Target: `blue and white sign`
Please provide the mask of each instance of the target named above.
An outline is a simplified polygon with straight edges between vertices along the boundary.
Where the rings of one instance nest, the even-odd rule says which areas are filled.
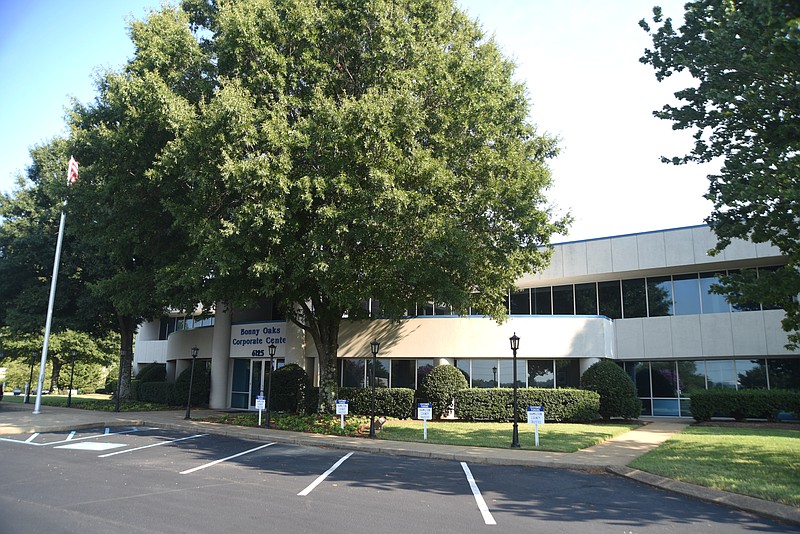
[[[418,418],[424,420],[432,420],[432,403],[418,403]]]
[[[266,407],[265,396],[261,395],[256,396],[255,407],[258,410],[264,410]]]
[[[537,425],[540,424],[545,424],[545,415],[543,406],[528,406],[527,411],[528,423]]]
[[[348,411],[349,409],[348,404],[348,400],[336,400],[336,415],[348,415]]]

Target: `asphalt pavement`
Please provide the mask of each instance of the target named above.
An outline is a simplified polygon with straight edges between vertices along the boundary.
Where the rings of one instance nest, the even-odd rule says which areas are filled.
[[[482,464],[559,468],[596,472],[610,472],[636,481],[698,499],[723,505],[762,516],[800,525],[800,509],[747,496],[707,488],[651,474],[628,467],[629,463],[639,456],[657,447],[671,436],[686,427],[692,421],[685,419],[657,418],[644,419],[645,425],[595,446],[573,453],[564,453],[530,450],[438,445],[422,442],[401,442],[361,437],[330,436],[254,427],[244,427],[208,422],[200,420],[223,412],[215,410],[192,409],[192,418],[186,421],[184,410],[133,412],[110,412],[42,406],[38,414],[33,414],[33,405],[0,402],[0,435],[53,432],[108,426],[150,426],[192,432],[200,432],[261,441],[269,441],[383,454],[460,461]]]

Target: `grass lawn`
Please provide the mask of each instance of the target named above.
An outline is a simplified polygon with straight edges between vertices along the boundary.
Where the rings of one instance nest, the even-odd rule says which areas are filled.
[[[109,411],[113,411],[115,407],[115,403],[110,394],[83,394],[79,395],[73,395],[71,401],[71,407],[92,410]],[[120,406],[120,411],[138,411],[159,410],[178,409],[179,407],[170,407],[149,403],[137,402],[123,402]],[[68,396],[59,394],[48,394],[42,395],[41,400],[42,405],[46,406],[67,407]],[[15,396],[7,391],[1,403],[13,403],[22,404],[24,400],[24,395]],[[30,395],[30,405],[34,406],[36,395]]]
[[[583,424],[549,423],[539,426],[539,434],[540,448],[535,448],[535,433],[533,425],[522,423],[518,428],[521,449],[561,452],[573,452],[602,442],[610,438],[636,428],[638,424],[607,424],[597,425]],[[435,444],[504,448],[509,448],[512,440],[512,423],[428,421],[427,442]],[[423,441],[423,422],[414,420],[390,420],[384,426],[378,437],[382,439],[401,441],[419,442]]]
[[[678,480],[800,507],[800,430],[791,430],[739,427],[735,428],[691,426],[673,437],[658,448],[633,461],[630,467]]]

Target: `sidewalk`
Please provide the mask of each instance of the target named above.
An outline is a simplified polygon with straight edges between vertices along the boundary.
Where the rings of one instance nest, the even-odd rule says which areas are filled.
[[[198,419],[221,413],[214,410],[192,409],[192,420],[184,420],[185,411],[105,412],[43,406],[39,414],[33,415],[33,405],[2,402],[0,406],[0,435],[53,432],[118,425],[147,426],[191,432],[199,432],[236,437],[243,439],[342,449],[365,452],[498,465],[559,468],[597,472],[609,472],[656,487],[760,515],[800,525],[800,509],[789,506],[676,481],[629,468],[627,464],[644,453],[657,447],[671,436],[683,430],[691,421],[683,419],[650,419],[646,425],[595,446],[572,453],[470,447],[404,442],[312,434],[202,422]]]

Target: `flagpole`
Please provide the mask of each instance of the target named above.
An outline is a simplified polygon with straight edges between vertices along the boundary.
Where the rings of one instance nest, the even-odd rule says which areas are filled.
[[[56,289],[65,224],[67,199],[65,199],[62,208],[53,269],[44,337],[37,388],[35,404],[33,414],[40,414],[42,392],[45,375],[45,371],[55,298]],[[76,161],[71,156],[69,164],[67,176],[67,182],[68,186],[72,184],[77,180],[78,174],[78,166]]]

